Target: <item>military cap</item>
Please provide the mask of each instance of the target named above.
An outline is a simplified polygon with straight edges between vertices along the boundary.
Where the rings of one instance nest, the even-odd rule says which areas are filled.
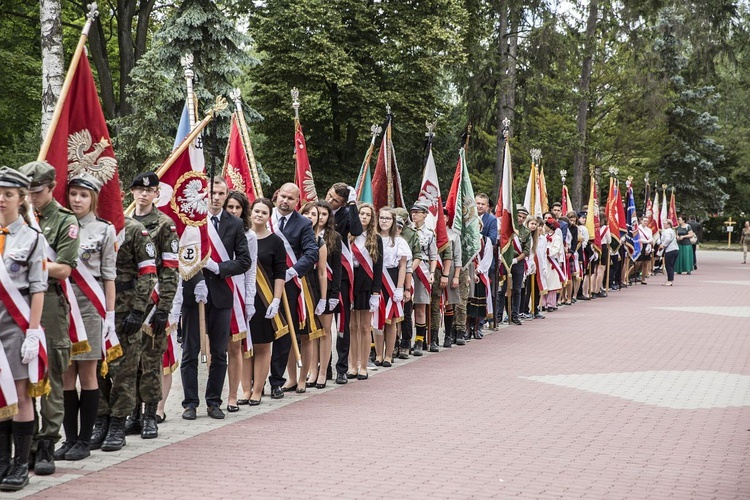
[[[586,218],[587,216],[587,212],[585,211],[579,211],[577,214],[578,217],[581,218]]]
[[[397,227],[403,227],[405,222],[404,223],[404,218],[403,218],[400,216],[396,216],[396,221]]]
[[[46,161],[34,161],[24,165],[19,168],[19,171],[30,179],[29,192],[37,192],[42,191],[44,187],[48,186],[55,182],[56,178],[56,169]]]
[[[0,169],[0,187],[9,187],[24,188],[29,189],[30,181],[29,177],[14,169],[12,169],[6,166],[2,166]]]
[[[393,209],[396,216],[401,218],[401,219],[405,221],[409,218],[409,214],[404,207],[397,207]]]
[[[521,207],[516,210],[517,214],[519,214],[521,213],[525,215],[528,215],[529,213],[528,209],[524,207]]]
[[[93,191],[98,194],[103,186],[102,182],[98,179],[90,174],[84,172],[76,175],[68,179],[68,186],[77,186],[85,188]]]
[[[411,208],[410,211],[418,211],[425,212],[425,213],[429,212],[429,208],[424,204],[419,202],[415,202]]]
[[[141,187],[150,188],[148,187],[159,188],[159,179],[157,175],[153,172],[145,172],[137,175],[133,180],[129,188],[132,189],[137,187]]]

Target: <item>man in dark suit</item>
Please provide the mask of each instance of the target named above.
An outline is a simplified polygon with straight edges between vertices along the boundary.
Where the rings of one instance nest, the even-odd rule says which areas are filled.
[[[300,196],[299,188],[294,183],[286,183],[279,189],[270,223],[273,232],[287,241],[294,255],[287,257],[287,262],[292,262],[286,272],[286,281],[285,288],[295,333],[299,328],[299,320],[297,304],[300,293],[297,277],[303,277],[310,271],[319,258],[318,244],[310,220],[302,216],[295,210]],[[271,387],[271,398],[280,400],[284,395],[282,387],[286,380],[284,376],[291,346],[291,335],[285,335],[273,341],[273,348],[269,380]],[[308,311],[308,315],[314,314],[314,311]]]
[[[496,248],[498,239],[498,224],[496,216],[492,212],[488,195],[484,193],[480,193],[475,196],[475,201],[478,215],[482,222],[482,228],[481,233],[482,237],[489,237],[494,248]],[[497,254],[493,248],[493,259],[489,274],[491,278],[491,289],[494,289],[494,284],[497,280]],[[481,319],[479,329],[474,333],[477,338],[483,338],[482,328],[486,320]],[[498,306],[493,309],[497,312]],[[493,293],[489,289],[488,294]]]
[[[208,208],[208,223],[213,225],[229,257],[227,261],[219,262],[220,258],[213,252],[201,274],[183,284],[183,349],[181,372],[184,394],[184,419],[192,420],[196,419],[196,408],[199,404],[197,374],[200,345],[200,330],[198,310],[198,302],[206,303],[206,319],[211,359],[205,396],[208,415],[213,418],[224,419],[224,414],[220,407],[222,401],[221,397],[227,369],[227,355],[233,299],[232,292],[225,278],[245,273],[250,267],[251,261],[242,221],[224,210],[223,206],[228,194],[227,182],[222,177],[214,177],[212,193]]]
[[[332,207],[335,219],[335,227],[342,239],[342,247],[346,245],[346,249],[342,248],[342,260],[344,257],[343,251],[349,250],[349,235],[358,236],[362,234],[363,230],[356,204],[356,194],[355,189],[343,183],[334,183],[327,193],[326,200]],[[339,332],[336,343],[337,355],[336,369],[337,371],[336,384],[347,384],[348,359],[350,342],[349,317],[351,306],[349,295],[352,284],[350,282],[349,274],[342,269],[341,284],[341,291],[342,303],[339,307],[339,314],[344,314],[343,332]]]

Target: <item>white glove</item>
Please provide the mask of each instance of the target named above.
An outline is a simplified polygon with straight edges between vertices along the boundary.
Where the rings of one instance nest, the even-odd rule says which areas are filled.
[[[21,347],[22,364],[29,364],[33,359],[37,357],[39,352],[39,346],[44,334],[40,327],[36,329],[29,329],[26,331],[26,335]]]
[[[201,281],[195,285],[194,291],[195,299],[196,303],[202,303],[207,304],[208,290],[205,281]]]
[[[533,260],[529,260],[528,269],[527,273],[530,275],[536,273],[536,265],[534,261]]]
[[[116,329],[115,320],[115,311],[107,311],[105,315],[104,324],[105,336],[111,333],[115,333]]]
[[[591,258],[592,261],[595,262],[599,260],[599,256],[598,253],[594,252]]]
[[[321,298],[318,302],[314,312],[315,312],[315,315],[319,315],[323,314],[324,311],[326,306],[326,300]]]
[[[434,272],[430,272],[432,273],[428,273],[428,280],[429,284],[433,284],[434,282]]]
[[[265,316],[266,319],[272,319],[278,314],[280,302],[280,299],[274,298],[267,308]]]
[[[292,267],[288,268],[290,269],[287,269],[285,278],[285,282],[287,282],[294,278],[298,276],[298,274],[296,270]]]
[[[514,264],[518,263],[518,259],[517,258],[513,258],[512,261],[512,265],[516,265]]]
[[[329,310],[334,310],[337,306],[339,303],[339,299],[335,298],[333,298],[328,300],[329,308]]]
[[[210,257],[205,266],[206,269],[211,272],[218,275],[219,273],[219,268],[218,264],[212,259]]]
[[[352,186],[348,186],[349,193],[347,203],[357,202],[357,197],[356,190]]]
[[[249,322],[254,315],[256,311],[256,309],[254,303],[250,303],[246,305],[246,320]]]
[[[376,295],[374,294],[370,296],[369,304],[370,308],[370,312],[374,312],[378,310],[380,302],[380,295]]]
[[[402,302],[404,298],[404,293],[403,288],[395,288],[393,296],[393,300],[396,302]]]

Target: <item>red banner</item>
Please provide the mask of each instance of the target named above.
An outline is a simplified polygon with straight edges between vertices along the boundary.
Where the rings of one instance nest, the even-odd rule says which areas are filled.
[[[318,200],[313,177],[309,160],[304,135],[300,124],[297,119],[295,122],[295,158],[296,162],[295,177],[295,183],[300,191],[300,196],[297,208],[299,210],[305,203]]]
[[[236,113],[232,117],[230,134],[222,176],[227,180],[228,189],[242,192],[246,194],[251,204],[257,197],[253,186],[249,163],[244,145],[242,140]]]

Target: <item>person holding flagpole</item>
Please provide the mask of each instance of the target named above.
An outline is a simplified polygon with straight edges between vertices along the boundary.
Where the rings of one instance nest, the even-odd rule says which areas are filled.
[[[319,254],[318,246],[311,222],[295,210],[300,197],[300,190],[294,183],[286,183],[278,190],[275,206],[270,221],[271,230],[283,241],[286,257],[287,267],[285,275],[285,289],[293,325],[289,325],[291,334],[296,334],[300,326],[314,318],[307,317],[315,312],[307,310],[304,294],[302,278],[310,271],[318,260]],[[274,340],[269,381],[271,386],[271,399],[280,399],[284,397],[283,386],[286,380],[284,376],[292,344],[291,335],[284,335]]]
[[[73,289],[83,319],[91,351],[75,355],[63,377],[64,413],[63,425],[67,439],[54,455],[55,460],[80,460],[90,455],[90,441],[99,406],[99,391],[96,371],[97,363],[102,357],[103,328],[115,330],[115,289],[117,246],[115,228],[111,223],[95,216],[102,184],[100,180],[87,173],[81,173],[69,179],[67,193],[68,205],[77,217],[80,228],[79,237],[81,241],[77,266],[73,274]],[[78,379],[81,387],[80,398],[76,386]]]
[[[29,394],[30,372],[38,362],[40,347],[44,342],[44,334],[40,325],[48,282],[45,241],[43,235],[31,227],[25,202],[30,184],[30,177],[7,167],[0,167],[0,174],[0,272],[0,285],[4,290],[0,304],[0,342],[9,371],[2,374],[2,390],[3,399],[8,404],[0,410],[0,467],[0,491],[19,491],[28,484],[29,460],[34,428],[34,411],[32,399]],[[15,457],[10,456],[14,447]]]
[[[363,231],[356,204],[357,198],[356,190],[344,183],[339,182],[332,185],[326,196],[326,200],[331,206],[335,223],[335,229],[340,235],[342,244],[341,249],[342,270],[341,279],[341,302],[334,312],[338,311],[340,319],[336,344],[337,356],[335,384],[346,384],[348,380],[346,376],[348,369],[348,363],[350,347],[350,313],[351,309],[353,276],[352,257],[349,242],[350,235],[355,237],[361,235]]]
[[[178,254],[179,241],[174,222],[156,207],[155,203],[160,197],[159,179],[155,172],[144,172],[136,176],[129,187],[135,202],[135,211],[133,218],[145,226],[155,247],[155,259],[158,281],[152,298],[153,302],[147,310],[143,328],[141,356],[136,387],[136,404],[126,424],[126,434],[140,434],[142,439],[152,439],[158,437],[158,430],[156,413],[159,401],[162,397],[162,365],[164,353],[167,348],[168,335],[166,331],[170,312],[178,284]],[[141,407],[143,403],[143,415],[141,419]]]
[[[64,414],[63,391],[63,373],[68,369],[71,353],[71,343],[68,330],[69,320],[69,306],[64,295],[61,282],[67,279],[77,265],[79,246],[79,225],[73,212],[61,206],[53,197],[53,192],[57,184],[55,168],[45,161],[35,161],[21,166],[19,171],[31,179],[29,190],[31,202],[35,210],[40,228],[47,241],[48,249],[56,254],[55,259],[48,250],[48,266],[49,284],[45,296],[41,323],[46,335],[50,393],[41,397],[40,414],[40,427],[32,447],[35,452],[35,463],[34,470],[37,475],[49,475],[55,473],[54,448],[59,439]]]

